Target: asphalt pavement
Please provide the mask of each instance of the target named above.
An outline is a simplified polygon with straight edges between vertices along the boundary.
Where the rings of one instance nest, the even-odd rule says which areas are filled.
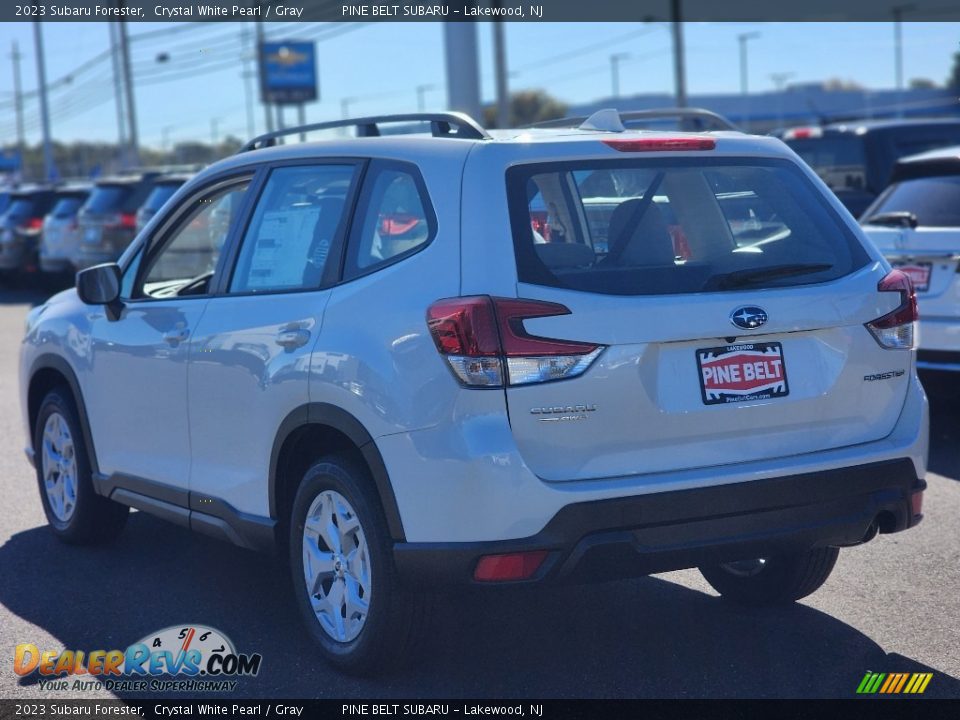
[[[95,548],[62,546],[46,528],[34,473],[24,456],[18,395],[17,358],[26,312],[39,295],[0,290],[0,698],[103,698],[112,693],[41,690],[35,675],[20,679],[13,671],[14,647],[28,641],[43,650],[123,648],[152,632],[177,624],[205,624],[227,633],[240,652],[263,654],[259,676],[241,680],[233,696],[264,698],[605,698],[852,697],[865,672],[933,672],[925,697],[960,697],[960,376],[923,376],[932,404],[932,451],[921,527],[841,552],[836,570],[820,592],[791,607],[758,611],[736,608],[720,600],[695,571],[674,572],[641,579],[586,586],[449,595],[437,602],[429,634],[419,655],[394,674],[373,681],[343,677],[324,666],[300,628],[285,570],[270,557],[242,550],[136,512],[116,545]],[[116,693],[118,697],[139,698],[137,693]]]

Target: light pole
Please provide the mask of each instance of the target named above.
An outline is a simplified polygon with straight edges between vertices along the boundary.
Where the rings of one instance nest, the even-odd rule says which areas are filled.
[[[903,63],[902,40],[902,18],[904,13],[915,9],[915,5],[909,4],[893,6],[892,11],[894,22],[895,77],[898,96],[897,118],[903,116]]]
[[[40,98],[43,144],[44,172],[45,180],[52,180],[54,175],[54,166],[51,137],[45,66],[42,32],[40,22],[34,21],[33,26],[37,68],[37,76]]]
[[[630,53],[625,52],[615,53],[610,55],[612,98],[620,98],[619,66],[622,61],[630,57]]]
[[[770,74],[770,78],[777,90],[778,94],[778,124],[782,127],[784,123],[783,102],[783,88],[788,80],[796,76],[796,72],[779,72]]]
[[[675,99],[675,105],[680,108],[686,107],[687,103],[684,52],[683,27],[682,23],[681,0],[671,0],[671,10],[670,14],[671,20],[667,22],[659,21],[653,16],[647,16],[643,22],[647,24],[656,25],[664,28],[671,34],[674,71]]]
[[[737,35],[740,46],[740,78],[741,94],[748,95],[748,63],[747,44],[749,40],[760,37],[760,32],[748,32]]]
[[[510,126],[510,100],[509,96],[505,30],[505,25],[501,22],[494,22],[492,29],[493,36],[496,97],[496,123],[498,128],[505,128]],[[502,7],[502,0],[494,0],[494,7]]]
[[[426,93],[436,89],[436,85],[432,84],[422,84],[416,86],[417,104],[418,112],[424,112],[426,107]]]

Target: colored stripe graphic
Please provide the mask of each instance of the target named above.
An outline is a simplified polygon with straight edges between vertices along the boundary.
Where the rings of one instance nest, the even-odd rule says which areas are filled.
[[[856,690],[856,694],[923,694],[932,679],[932,673],[875,673],[867,671]]]

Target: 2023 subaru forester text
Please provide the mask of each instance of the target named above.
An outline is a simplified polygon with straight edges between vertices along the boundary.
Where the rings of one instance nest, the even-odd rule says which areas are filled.
[[[21,358],[23,412],[45,512],[53,531],[66,542],[108,541],[121,531],[130,506],[249,548],[280,548],[289,557],[299,611],[323,655],[344,671],[371,672],[400,657],[428,620],[422,590],[440,585],[587,581],[697,567],[724,597],[751,604],[792,602],[824,583],[841,548],[911,527],[920,520],[927,448],[927,406],[914,366],[915,297],[908,278],[890,267],[816,175],[778,140],[731,133],[624,132],[614,112],[605,112],[582,127],[488,133],[466,117],[447,114],[355,120],[360,137],[274,147],[269,136],[188,180],[117,262],[80,272],[77,285],[30,312]],[[379,137],[378,123],[428,121],[431,133]]]

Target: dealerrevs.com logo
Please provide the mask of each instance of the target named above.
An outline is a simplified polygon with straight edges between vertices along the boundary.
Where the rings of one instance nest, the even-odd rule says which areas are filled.
[[[118,691],[179,691],[188,692],[233,691],[239,682],[234,678],[258,675],[262,661],[260,653],[246,654],[237,652],[233,643],[224,633],[204,625],[187,624],[169,627],[147,636],[123,650],[40,650],[35,644],[25,643],[16,646],[14,656],[14,672],[20,676],[39,674],[39,689],[43,691],[69,690],[74,691],[101,688]]]

